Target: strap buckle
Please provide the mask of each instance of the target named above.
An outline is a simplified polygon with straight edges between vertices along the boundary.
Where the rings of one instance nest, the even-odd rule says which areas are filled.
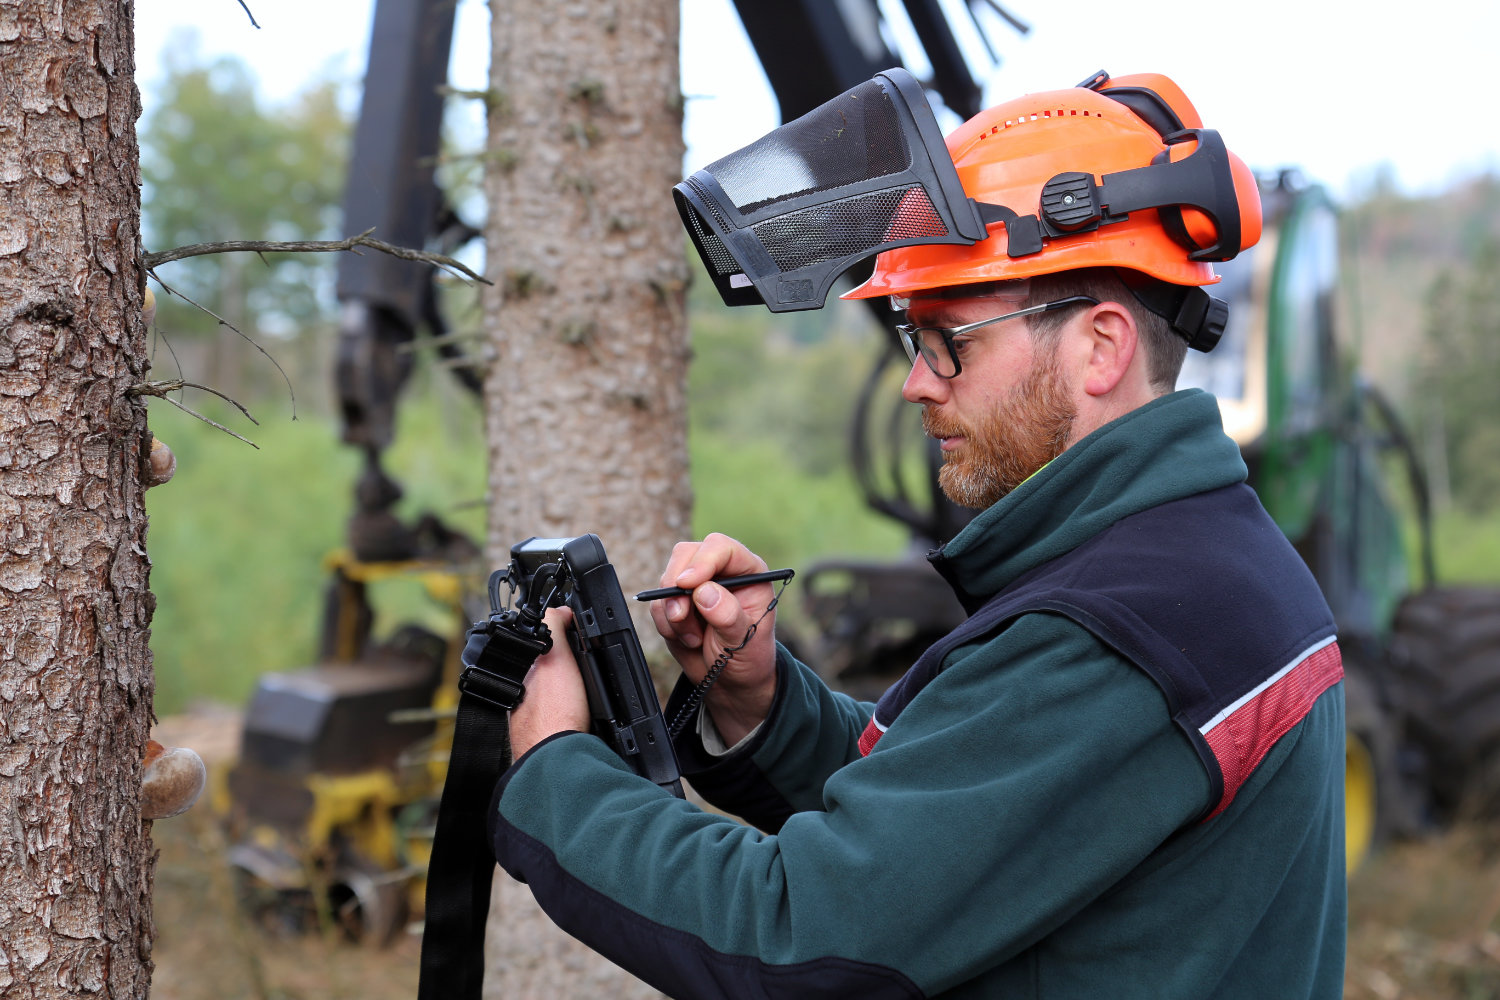
[[[461,695],[471,697],[507,712],[512,711],[526,695],[524,685],[507,677],[483,669],[476,665],[465,666],[456,682]]]
[[[540,624],[530,635],[517,631],[513,612],[506,612],[471,628],[460,658],[463,668],[457,681],[460,693],[506,711],[512,710],[525,697],[524,678],[533,662],[551,647],[551,637],[545,626]]]

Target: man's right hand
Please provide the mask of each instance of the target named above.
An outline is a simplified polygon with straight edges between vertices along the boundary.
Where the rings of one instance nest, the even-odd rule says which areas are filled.
[[[752,624],[760,622],[755,635],[746,647],[734,653],[704,702],[726,745],[734,746],[767,717],[775,694],[774,613],[765,613],[775,593],[772,584],[760,584],[729,591],[710,580],[765,571],[768,565],[735,539],[715,532],[700,542],[677,543],[659,585],[692,589],[692,597],[672,597],[653,603],[651,614],[658,630],[690,681],[697,685],[725,650],[742,644]]]

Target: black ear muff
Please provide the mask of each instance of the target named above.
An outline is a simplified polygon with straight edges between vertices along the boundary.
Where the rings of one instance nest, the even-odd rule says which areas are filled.
[[[1219,342],[1227,325],[1229,312],[1227,303],[1216,298],[1197,286],[1187,286],[1186,293],[1181,299],[1176,316],[1168,318],[1173,331],[1186,339],[1190,348],[1203,352],[1211,351]]]

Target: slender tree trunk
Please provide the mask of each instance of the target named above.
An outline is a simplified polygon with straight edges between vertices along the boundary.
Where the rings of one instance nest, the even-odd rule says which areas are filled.
[[[491,0],[493,39],[488,180],[487,274],[496,284],[485,305],[494,358],[485,384],[489,456],[490,560],[503,566],[510,545],[527,537],[599,533],[626,589],[655,586],[673,542],[688,536],[691,499],[687,470],[685,377],[688,354],[684,292],[688,273],[681,230],[669,192],[682,171],[681,100],[678,78],[678,0],[595,0],[567,4],[534,0]],[[569,939],[538,911],[527,889],[500,875],[489,925],[487,995],[644,997],[658,994]],[[649,654],[666,655],[642,606],[635,618]]]
[[[486,306],[494,359],[485,387],[490,461],[490,556],[504,559],[509,545],[528,537],[599,533],[626,589],[655,585],[673,542],[688,536],[691,499],[687,466],[685,377],[688,355],[684,294],[688,274],[682,232],[670,195],[682,165],[677,0],[598,0],[582,3],[492,0],[493,50],[488,182],[488,272],[496,287]]]
[[[133,81],[133,4],[127,0],[0,0],[0,825],[0,993],[7,997],[146,996],[150,979],[152,846],[139,812],[139,785],[153,689],[148,639],[153,603],[148,587],[141,466],[148,441],[144,405],[126,392],[144,377],[143,285],[139,265],[138,97]]]

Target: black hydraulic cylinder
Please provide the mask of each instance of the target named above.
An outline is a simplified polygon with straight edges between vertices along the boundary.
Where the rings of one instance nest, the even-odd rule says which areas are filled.
[[[375,237],[400,246],[422,248],[435,233],[440,197],[432,175],[440,144],[443,105],[457,0],[377,0],[361,107],[355,133],[343,209],[345,234],[352,235],[373,228]],[[395,312],[413,325],[420,320],[430,265],[400,260],[381,253],[340,254],[336,294],[342,302],[359,301]]]
[[[735,0],[736,10],[777,99],[783,121],[792,121],[845,91],[900,63],[879,34],[880,15],[876,0],[846,0],[840,4],[824,0]]]
[[[942,97],[944,103],[962,119],[967,120],[983,110],[981,87],[974,78],[963,56],[952,27],[938,0],[903,0],[904,9],[932,66],[932,84]]]

